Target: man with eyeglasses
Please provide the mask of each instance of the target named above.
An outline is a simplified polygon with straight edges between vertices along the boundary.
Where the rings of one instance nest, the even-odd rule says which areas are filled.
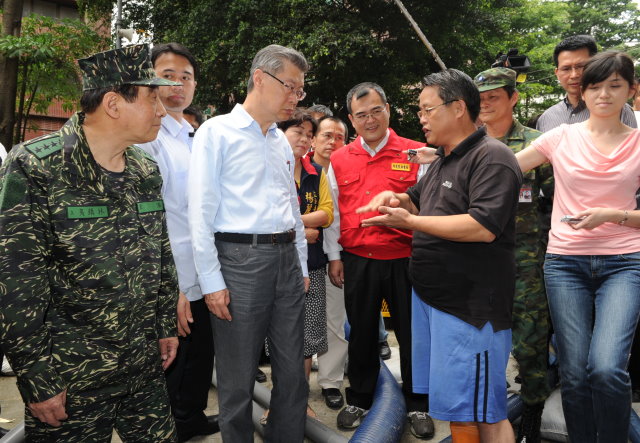
[[[589,118],[589,112],[582,99],[580,84],[583,70],[586,63],[598,51],[596,43],[591,35],[575,35],[566,38],[555,47],[553,56],[555,65],[555,74],[560,84],[567,93],[565,98],[545,111],[536,122],[536,129],[542,132],[547,132],[562,124],[570,124],[582,122]],[[637,128],[637,123],[631,107],[626,104],[621,114],[621,121],[630,127]]]
[[[348,349],[350,386],[346,390],[346,406],[337,417],[338,426],[347,429],[357,427],[371,406],[380,366],[378,346],[378,327],[382,298],[387,299],[395,332],[400,347],[401,373],[411,432],[419,438],[432,438],[435,426],[427,414],[428,400],[426,395],[412,393],[410,307],[411,287],[407,274],[409,257],[411,253],[411,231],[385,228],[363,228],[359,222],[373,214],[356,215],[355,210],[369,201],[371,197],[385,189],[403,192],[417,181],[418,165],[409,162],[402,151],[419,148],[425,144],[398,136],[389,126],[389,107],[384,90],[376,83],[366,82],[355,86],[348,92],[346,102],[350,120],[358,135],[356,140],[332,154],[328,177],[334,198],[334,224],[325,231],[325,250],[329,258],[329,278],[336,287],[344,287],[345,305],[348,319],[351,326]]]
[[[290,119],[299,101],[304,98],[304,76],[309,66],[303,55],[295,50],[278,45],[270,45],[260,50],[253,59],[244,103],[236,105],[231,113],[207,120],[195,134],[191,159],[189,183],[189,218],[195,262],[201,288],[208,308],[213,313],[212,322],[215,343],[221,435],[225,442],[253,443],[252,400],[255,372],[265,338],[269,338],[274,385],[265,433],[265,441],[303,442],[308,389],[303,363],[303,332],[304,292],[308,291],[307,249],[294,178],[295,161],[289,143],[275,122]]]
[[[480,94],[470,77],[454,68],[425,76],[419,100],[420,122],[428,144],[438,147],[435,159],[420,182],[404,192],[383,191],[355,212],[366,218],[359,223],[367,229],[377,229],[381,226],[414,231],[409,273],[413,287],[412,304],[413,391],[429,394],[429,412],[434,418],[452,422],[453,441],[459,441],[458,431],[475,431],[483,443],[514,443],[513,430],[507,418],[506,368],[511,347],[511,314],[515,284],[515,218],[522,175],[514,154],[502,143],[488,136],[484,127],[477,129],[476,122],[480,109]]]

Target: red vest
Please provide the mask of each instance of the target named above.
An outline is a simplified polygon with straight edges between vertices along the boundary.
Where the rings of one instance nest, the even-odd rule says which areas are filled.
[[[357,215],[354,210],[366,204],[377,194],[386,190],[402,193],[415,184],[419,165],[409,162],[403,150],[420,148],[426,144],[397,136],[393,130],[389,129],[390,134],[387,144],[373,157],[361,146],[361,137],[357,137],[355,141],[334,152],[331,157],[331,163],[339,190],[338,200],[340,213],[340,243],[345,251],[366,258],[385,260],[409,257],[411,252],[412,231],[381,227],[360,227],[360,221],[380,214],[373,212]]]

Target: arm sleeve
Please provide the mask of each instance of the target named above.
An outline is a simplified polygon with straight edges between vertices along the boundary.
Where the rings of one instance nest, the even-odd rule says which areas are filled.
[[[177,318],[176,313],[179,291],[176,270],[172,254],[167,230],[166,217],[163,216],[163,227],[161,261],[161,282],[158,297],[157,328],[159,338],[173,337],[177,337]]]
[[[213,125],[202,128],[196,132],[192,149],[188,186],[188,204],[189,222],[195,265],[203,295],[225,289],[226,285],[223,278],[214,239],[214,221],[220,205],[221,197],[219,181],[221,173],[222,153],[223,146],[213,133]]]
[[[340,217],[338,203],[338,199],[339,193],[336,178],[332,167],[330,164],[327,175],[327,179],[333,202],[333,223],[328,228],[324,230],[323,248],[330,261],[340,259],[340,254],[342,248],[338,241],[340,237]]]
[[[0,344],[17,376],[17,385],[25,404],[44,401],[63,391],[67,387],[55,369],[51,352],[52,344],[49,329],[44,319],[51,301],[51,295],[48,274],[53,265],[48,238],[51,223],[47,209],[48,204],[45,180],[38,180],[26,171],[36,168],[28,162],[39,162],[28,155],[11,153],[0,171]]]
[[[533,146],[536,150],[542,154],[548,159],[550,163],[553,163],[554,150],[557,148],[560,140],[564,132],[568,127],[568,125],[562,125],[556,128],[555,128],[548,132],[542,134],[542,135],[531,142],[530,146]]]
[[[328,216],[328,220],[326,224],[321,227],[328,228],[332,223],[334,219],[333,204],[333,200],[330,193],[328,181],[324,171],[321,171],[320,177],[319,188],[319,204],[317,209],[325,212]]]
[[[511,219],[517,205],[520,187],[522,183],[522,176],[516,163],[514,170],[501,162],[496,162],[477,168],[469,184],[469,215],[485,228],[497,237],[501,234]],[[507,153],[512,156],[511,152]]]
[[[295,221],[295,225],[296,237],[295,242],[298,253],[303,276],[304,278],[309,276],[307,263],[308,253],[307,243],[304,229],[304,225],[301,218],[300,208],[294,174],[294,168],[291,168],[290,175],[290,198],[292,214]],[[287,146],[286,152],[291,165],[296,164],[291,149]]]

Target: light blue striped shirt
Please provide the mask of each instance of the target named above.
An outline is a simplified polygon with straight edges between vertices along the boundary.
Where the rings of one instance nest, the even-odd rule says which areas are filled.
[[[298,198],[293,174],[295,163],[291,148],[283,133],[273,123],[264,136],[259,125],[245,110],[241,105],[236,105],[231,113],[208,120],[197,130],[193,144],[188,188],[189,198],[189,217],[196,268],[203,293],[211,293],[227,288],[221,272],[214,240],[214,232],[257,234],[266,234],[282,232],[296,228],[296,245],[304,277],[308,276],[307,265],[307,248],[303,226],[300,216]]]

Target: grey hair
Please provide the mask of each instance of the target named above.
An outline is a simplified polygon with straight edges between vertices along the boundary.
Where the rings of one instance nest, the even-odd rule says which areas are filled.
[[[323,116],[328,116],[332,117],[333,115],[333,111],[332,113],[331,109],[324,105],[320,104],[316,104],[306,109],[308,110],[307,111],[312,113],[314,112],[323,114]]]
[[[254,86],[253,75],[258,68],[274,75],[282,70],[285,61],[288,61],[304,73],[309,70],[309,65],[304,56],[299,52],[291,48],[273,44],[261,49],[255,56],[252,62],[247,88],[247,92],[251,92]]]
[[[375,83],[371,82],[363,82],[355,86],[349,91],[347,95],[346,102],[347,109],[349,114],[353,114],[352,113],[351,103],[354,96],[357,100],[369,94],[370,91],[373,90],[378,93],[382,100],[384,104],[387,104],[387,100],[386,95],[384,91],[381,86]]]

